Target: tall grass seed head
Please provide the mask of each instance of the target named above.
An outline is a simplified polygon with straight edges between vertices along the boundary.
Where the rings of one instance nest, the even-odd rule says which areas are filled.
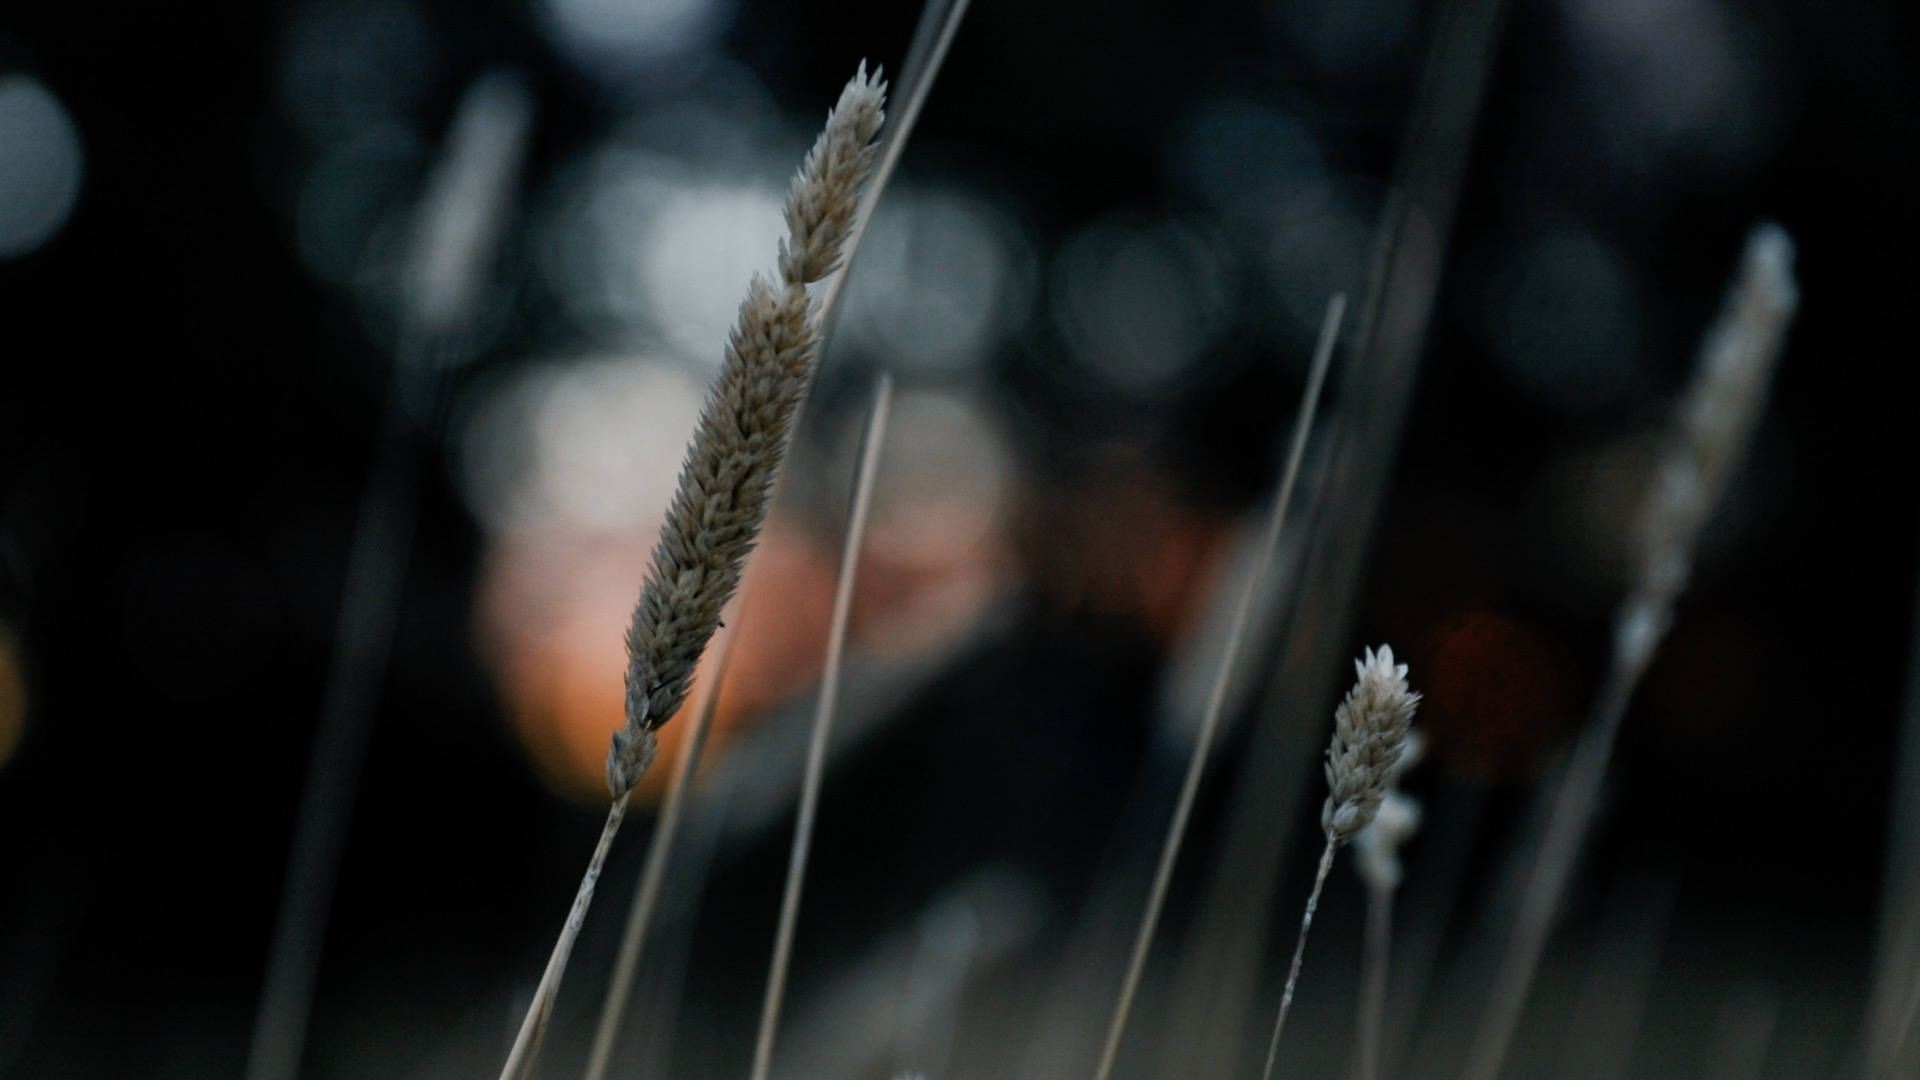
[[[614,737],[607,764],[609,790],[616,800],[629,792],[655,756],[654,732],[682,708],[697,664],[740,583],[746,559],[756,545],[797,412],[811,382],[820,344],[820,318],[806,287],[841,266],[875,156],[874,142],[884,118],[885,84],[863,65],[844,91],[791,185],[785,212],[789,235],[779,249],[779,280],[754,277],[727,344],[725,357],[702,412],[627,632],[626,724]]]
[[[1356,682],[1336,710],[1336,725],[1324,769],[1331,791],[1323,807],[1322,823],[1330,844],[1339,847],[1374,820],[1392,778],[1397,775],[1410,731],[1410,722],[1421,696],[1408,688],[1406,664],[1395,665],[1391,648],[1383,645],[1376,651],[1369,649],[1356,664]]]

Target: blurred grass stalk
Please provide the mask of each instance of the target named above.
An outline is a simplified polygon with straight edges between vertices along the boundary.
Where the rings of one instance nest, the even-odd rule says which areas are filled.
[[[585,1073],[586,1080],[605,1080],[642,951],[686,810],[691,786],[698,769],[727,672],[739,624],[737,612],[745,608],[745,589],[735,605],[734,627],[717,639],[711,680],[697,706],[649,844],[609,981]]]
[[[1410,734],[1390,777],[1377,817],[1355,837],[1355,869],[1366,888],[1366,924],[1362,957],[1360,993],[1355,1026],[1354,1080],[1378,1080],[1385,1054],[1385,1027],[1391,954],[1393,898],[1405,876],[1398,849],[1419,830],[1423,813],[1419,800],[1399,790],[1399,781],[1424,755],[1425,737],[1417,731]]]
[[[1618,874],[1601,917],[1598,933],[1589,950],[1570,1024],[1561,1044],[1559,1075],[1567,1080],[1621,1080],[1632,1075],[1631,1065],[1658,973],[1681,881],[1675,866],[1658,865],[1626,868]]]
[[[892,398],[892,378],[884,373],[876,378],[873,404],[864,434],[841,558],[827,642],[826,659],[808,745],[803,782],[773,951],[764,997],[751,1077],[755,1080],[767,1080],[771,1072],[772,1058],[789,969],[796,925],[824,778],[828,741],[841,687],[846,639],[860,560]]]
[[[1697,540],[1744,458],[1768,394],[1773,368],[1798,305],[1793,242],[1780,226],[1762,222],[1751,231],[1721,312],[1705,336],[1693,380],[1680,403],[1672,444],[1659,464],[1646,508],[1635,583],[1616,616],[1612,661],[1606,680],[1560,781],[1547,829],[1533,858],[1527,885],[1463,1073],[1467,1080],[1494,1080],[1499,1076],[1547,940],[1594,815],[1626,707],[1672,620],[1674,603],[1689,579]]]
[[[820,353],[822,318],[807,289],[842,269],[884,120],[885,84],[862,63],[830,111],[824,127],[791,181],[784,212],[788,235],[778,246],[776,277],[753,276],[689,447],[628,628],[625,722],[613,735],[606,765],[611,807],[598,844],[501,1073],[502,1080],[518,1080],[531,1075],[571,952],[591,902],[601,867],[624,816],[629,796],[658,753],[656,730],[674,717],[685,703],[694,672],[738,586],[765,519],[802,402],[811,386]]]
[[[1252,1008],[1273,926],[1275,893],[1288,852],[1285,842],[1303,802],[1306,771],[1316,747],[1319,724],[1304,722],[1332,692],[1353,621],[1354,598],[1408,411],[1484,94],[1504,20],[1505,0],[1449,0],[1441,6],[1376,237],[1374,262],[1339,397],[1327,490],[1337,492],[1304,545],[1297,577],[1303,589],[1289,616],[1282,655],[1258,709],[1236,789],[1230,799],[1222,845],[1202,891],[1194,937],[1177,979],[1161,1071],[1190,1080],[1233,1080],[1250,1046]]]
[[[825,284],[817,316],[820,338],[816,347],[823,356],[830,341],[839,299],[873,212],[898,164],[971,0],[928,0],[922,10],[904,65],[896,110],[880,141],[873,172],[863,191],[845,242],[840,268]],[[631,986],[684,811],[688,790],[701,758],[714,707],[726,673],[725,650],[715,665],[714,681],[678,766],[639,879],[605,998],[585,1074],[586,1080],[601,1080],[606,1075]],[[862,509],[850,521],[841,577],[849,591],[859,552],[856,524],[863,533],[866,510]],[[870,451],[876,454],[892,392],[891,379],[878,381]],[[838,683],[840,646],[831,635],[844,634],[836,591],[835,630],[830,630],[827,677]],[[870,495],[872,480],[864,455],[855,485],[855,499]]]
[[[1869,1080],[1893,1080],[1920,1075],[1920,983],[1920,598],[1916,598],[1915,622],[1911,637],[1905,696],[1897,746],[1876,956],[1865,1034],[1866,1074]]]
[[[451,375],[457,368],[509,214],[531,123],[532,98],[518,77],[495,70],[481,76],[464,94],[415,215],[402,292],[399,336],[377,439],[376,458],[362,496],[344,582],[331,660],[286,868],[246,1070],[247,1080],[293,1080],[299,1073],[323,944],[380,686],[385,676],[420,497],[424,439],[436,429]]]
[[[1295,417],[1290,448],[1251,572],[1243,581],[1221,657],[1168,830],[1096,1072],[1096,1080],[1109,1080],[1114,1070],[1136,992],[1143,975],[1173,873],[1234,678],[1256,598],[1262,594],[1280,540],[1346,308],[1345,294],[1335,294],[1328,302],[1308,378]]]
[[[1337,851],[1373,824],[1402,772],[1420,750],[1409,725],[1421,697],[1407,686],[1408,665],[1396,665],[1391,648],[1384,644],[1376,651],[1369,648],[1355,664],[1356,682],[1336,709],[1334,733],[1326,754],[1325,773],[1330,790],[1322,809],[1322,828],[1326,841],[1308,898],[1267,1051],[1262,1080],[1272,1080],[1284,1027],[1294,997],[1313,917]]]

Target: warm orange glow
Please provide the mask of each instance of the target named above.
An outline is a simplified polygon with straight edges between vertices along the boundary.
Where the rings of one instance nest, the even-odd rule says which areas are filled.
[[[0,627],[0,767],[4,766],[18,747],[24,735],[27,709],[27,686],[17,638],[9,628]]]
[[[524,529],[497,539],[489,553],[477,603],[477,629],[483,651],[493,663],[512,726],[543,779],[567,797],[589,802],[605,799],[604,763],[611,734],[623,721],[624,632],[647,565],[651,537],[553,528]],[[749,565],[741,599],[722,633],[738,632],[709,748],[720,752],[745,724],[811,687],[821,667],[838,557],[811,536],[771,521]],[[936,565],[878,552],[862,564],[853,643],[871,657],[895,657],[921,650],[970,623],[990,597],[994,578],[989,557],[977,550],[953,565]],[[661,728],[661,758],[634,794],[642,804],[661,797],[688,720],[710,686],[711,648],[695,679],[694,700],[680,718]]]
[[[482,400],[464,434],[467,491],[490,532],[475,610],[476,635],[494,673],[513,728],[539,773],[557,792],[589,802],[605,799],[604,763],[612,733],[623,723],[626,631],[701,400],[697,382],[674,364],[646,356],[611,356],[535,365]],[[884,663],[916,656],[964,632],[1010,579],[1001,530],[1013,470],[1003,435],[981,404],[948,391],[910,390],[901,394],[882,460],[850,628],[850,644],[860,660]],[[839,536],[800,527],[776,508],[747,567],[740,598],[725,619],[739,628],[717,712],[713,748],[721,752],[739,726],[803,693],[819,676],[839,560]],[[671,762],[692,708],[660,730],[663,762]],[[642,801],[660,796],[671,768],[655,766],[637,792]],[[850,476],[860,417],[855,417],[840,461],[826,468]],[[692,689],[696,706],[710,678],[703,663]]]
[[[1466,612],[1447,621],[1434,632],[1414,669],[1423,698],[1419,719],[1431,735],[1435,757],[1448,770],[1481,781],[1512,779],[1533,772],[1567,735],[1573,706],[1573,679],[1557,650],[1539,633],[1514,617],[1488,612]]]
[[[1119,455],[1028,501],[1018,530],[1027,564],[1043,603],[1060,611],[1134,620],[1168,651],[1176,647],[1194,631],[1204,608],[1196,599],[1208,595],[1221,569],[1233,521],[1226,513],[1197,508],[1162,471],[1130,456]]]
[[[479,600],[479,628],[484,650],[493,660],[513,726],[543,778],[560,792],[586,801],[605,798],[604,763],[611,734],[624,721],[624,632],[647,565],[649,546],[639,537],[554,529],[527,530],[500,540],[490,554]],[[715,715],[714,746],[722,745],[740,719],[806,677],[805,666],[780,655],[791,650],[789,624],[816,611],[824,623],[827,600],[816,596],[821,569],[784,534],[771,529],[763,542],[756,570],[779,600],[754,617],[760,628],[737,643],[728,689]],[[670,768],[655,767],[635,793],[642,803],[660,797]],[[688,725],[670,722],[661,730],[662,762],[670,762]],[[705,661],[695,687],[696,698],[708,691]]]

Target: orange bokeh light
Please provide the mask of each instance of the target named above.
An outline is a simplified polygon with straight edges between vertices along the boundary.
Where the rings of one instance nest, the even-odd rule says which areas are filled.
[[[1574,678],[1559,651],[1545,637],[1515,617],[1483,610],[1453,616],[1431,633],[1414,672],[1423,700],[1419,716],[1430,735],[1435,758],[1451,772],[1479,782],[1516,780],[1533,774],[1568,736],[1574,707]]]
[[[593,802],[605,798],[604,764],[611,735],[623,721],[626,626],[649,560],[651,536],[551,527],[522,529],[496,539],[488,553],[476,607],[476,629],[482,652],[491,661],[515,732],[544,781],[569,798]],[[715,715],[711,747],[717,752],[758,716],[805,691],[820,675],[839,557],[810,534],[775,520],[766,527],[723,635],[738,630]],[[851,637],[869,657],[888,658],[924,651],[971,622],[989,600],[996,582],[990,544],[930,565],[924,551],[904,550],[881,535],[862,562]],[[697,671],[690,706],[661,729],[661,762],[671,762],[703,695],[710,692],[714,649],[709,648]],[[656,764],[634,794],[643,803],[660,798],[672,769]]]

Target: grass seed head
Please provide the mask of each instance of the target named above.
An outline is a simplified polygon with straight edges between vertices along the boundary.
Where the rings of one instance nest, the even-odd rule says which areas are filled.
[[[790,237],[781,244],[779,267],[786,284],[802,285],[822,280],[839,267],[844,255],[843,248],[857,216],[860,193],[871,170],[877,149],[875,141],[883,120],[886,86],[877,69],[870,77],[863,62],[853,80],[845,87],[824,128],[792,181],[784,213]]]
[[[1390,647],[1383,645],[1377,652],[1368,649],[1356,664],[1356,682],[1336,711],[1336,726],[1324,768],[1331,791],[1323,807],[1322,824],[1331,845],[1344,844],[1374,820],[1392,778],[1398,774],[1409,735],[1411,718],[1421,696],[1408,688],[1406,664],[1395,665]]]
[[[1700,535],[1744,459],[1767,398],[1775,367],[1800,300],[1793,268],[1796,251],[1791,237],[1778,224],[1762,223],[1752,230],[1722,308],[1703,340],[1699,362],[1678,409],[1678,423],[1657,468],[1642,517],[1634,585],[1616,622],[1616,648],[1630,666],[1644,667],[1667,628],[1674,600],[1687,584]]]
[[[627,635],[626,724],[614,737],[607,765],[609,789],[617,800],[631,790],[655,755],[652,732],[673,717],[685,703],[695,667],[739,586],[746,559],[757,542],[796,414],[810,384],[820,345],[819,317],[805,287],[840,266],[874,156],[874,142],[882,122],[885,85],[863,65],[844,92],[793,183],[786,208],[789,237],[780,245],[778,281],[756,276],[749,288],[694,434]]]

